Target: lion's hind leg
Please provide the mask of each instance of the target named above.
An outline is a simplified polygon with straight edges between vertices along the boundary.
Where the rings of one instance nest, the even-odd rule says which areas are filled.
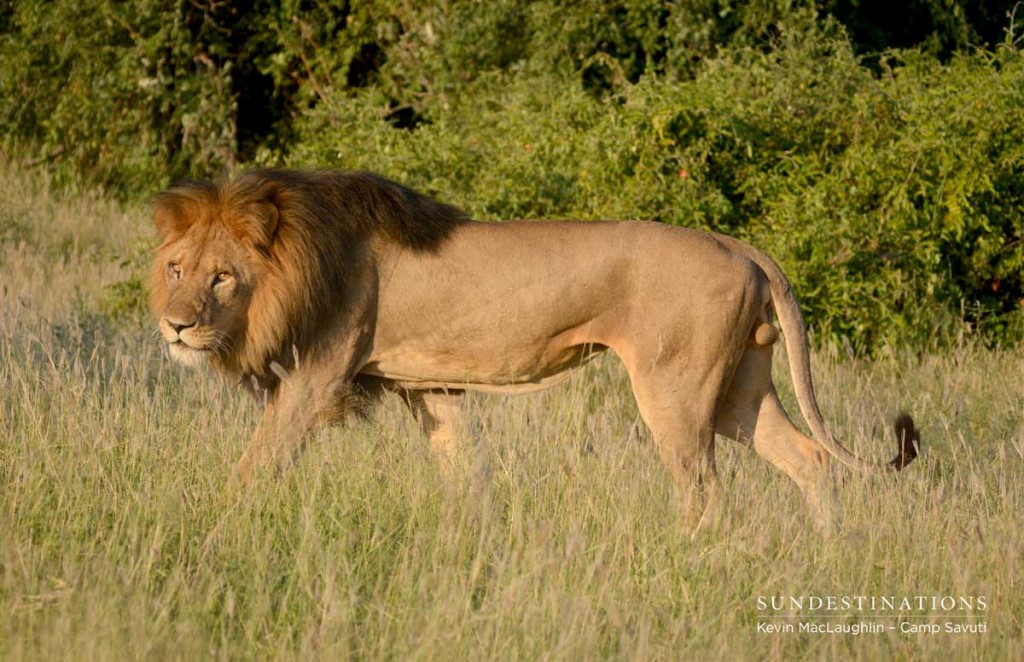
[[[675,483],[685,524],[695,533],[717,515],[720,488],[715,459],[715,437],[718,414],[750,336],[769,298],[768,287],[760,271],[752,263],[718,255],[720,259],[706,267],[719,275],[707,289],[692,295],[689,306],[659,325],[633,327],[626,337],[607,343],[623,360],[629,373],[640,414],[651,431],[660,454]],[[762,333],[762,341],[773,340]]]
[[[771,379],[771,347],[751,343],[744,353],[718,416],[717,433],[745,444],[751,444],[757,453],[785,473],[797,484],[807,501],[815,528],[826,533],[836,531],[839,525],[839,510],[838,501],[829,470],[829,455],[822,446],[795,427],[780,403]]]
[[[641,417],[650,429],[661,458],[673,481],[685,527],[694,535],[715,517],[720,486],[715,463],[714,411],[717,403],[715,383],[724,385],[729,366],[710,366],[704,371],[682,361],[664,363],[647,370],[635,362],[625,359]]]

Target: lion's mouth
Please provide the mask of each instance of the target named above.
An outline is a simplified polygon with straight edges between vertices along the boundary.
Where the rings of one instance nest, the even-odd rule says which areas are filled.
[[[203,362],[212,354],[211,348],[197,347],[188,344],[182,340],[179,339],[168,343],[170,353],[173,358],[186,365],[193,366],[199,365]]]
[[[174,347],[185,350],[190,351],[203,352],[207,352],[211,351],[210,348],[204,347],[195,346],[188,343],[183,340],[179,339],[171,342],[169,344]]]

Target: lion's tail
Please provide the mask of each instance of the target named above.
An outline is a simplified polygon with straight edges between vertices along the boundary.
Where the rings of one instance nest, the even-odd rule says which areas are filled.
[[[847,449],[832,436],[825,423],[817,403],[811,375],[808,338],[801,311],[790,283],[779,266],[770,256],[738,239],[722,235],[715,235],[719,240],[757,264],[767,276],[774,306],[784,337],[795,392],[802,415],[810,427],[814,437],[836,459],[851,468],[866,472],[899,471],[918,456],[920,437],[911,417],[903,411],[895,418],[894,425],[898,443],[898,455],[888,462],[873,462],[861,459]]]

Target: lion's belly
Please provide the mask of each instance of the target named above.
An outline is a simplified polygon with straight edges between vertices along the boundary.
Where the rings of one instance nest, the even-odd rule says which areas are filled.
[[[496,342],[485,348],[476,348],[471,345],[434,347],[417,343],[393,348],[375,355],[374,360],[364,366],[361,372],[387,379],[406,389],[467,389],[487,392],[520,393],[543,389],[567,379],[573,369],[583,366],[606,347],[592,344],[563,347],[540,343],[528,348],[524,346],[515,347]]]

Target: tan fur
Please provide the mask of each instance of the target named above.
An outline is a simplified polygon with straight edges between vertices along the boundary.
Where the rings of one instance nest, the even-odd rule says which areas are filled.
[[[792,477],[806,496],[817,524],[830,529],[837,521],[828,472],[828,455],[859,469],[900,469],[917,455],[918,435],[909,417],[899,418],[900,455],[887,465],[870,464],[849,453],[827,432],[813,395],[805,327],[788,282],[773,260],[745,243],[723,236],[641,222],[471,222],[460,212],[375,175],[329,171],[255,171],[228,182],[182,184],[156,196],[156,223],[164,239],[154,267],[152,306],[173,356],[189,364],[208,363],[258,393],[267,403],[263,420],[239,466],[244,480],[264,464],[289,465],[313,427],[343,419],[383,389],[401,392],[446,465],[460,453],[459,402],[465,389],[513,393],[548,387],[603,350],[611,348],[625,363],[641,413],[676,484],[684,516],[695,529],[717,492],[714,450],[715,432],[745,443]],[[778,334],[772,322],[773,310],[782,325],[799,403],[818,441],[797,431],[779,403],[771,379],[771,351]]]

